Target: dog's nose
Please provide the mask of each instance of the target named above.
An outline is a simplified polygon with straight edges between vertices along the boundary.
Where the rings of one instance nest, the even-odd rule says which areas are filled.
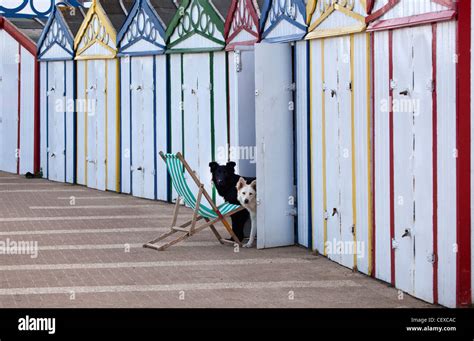
[[[249,200],[247,199],[244,200],[245,204],[248,204]]]

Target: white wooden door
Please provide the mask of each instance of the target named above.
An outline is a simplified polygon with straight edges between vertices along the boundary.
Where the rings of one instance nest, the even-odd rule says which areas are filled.
[[[433,248],[433,178],[432,167],[433,157],[432,152],[433,148],[432,103],[432,80],[431,45],[432,37],[430,25],[421,27],[404,29],[393,31],[394,76],[391,85],[393,89],[394,151],[394,195],[395,219],[395,236],[392,242],[395,249],[395,268],[396,284],[400,289],[432,302]]]
[[[256,93],[256,127],[257,159],[257,228],[257,248],[263,248],[292,245],[295,237],[293,213],[294,209],[293,172],[293,111],[291,110],[293,97],[292,84],[292,53],[290,45],[286,44],[261,44],[255,45]]]
[[[433,263],[434,259],[433,248],[433,139],[432,93],[433,89],[432,56],[432,26],[421,26],[413,29],[413,46],[414,86],[412,97],[414,101],[414,129],[415,133],[414,164],[414,172],[415,184],[414,189],[415,215],[414,232],[413,236],[415,248],[414,261],[415,265],[414,270],[414,292],[415,296],[431,302],[433,301]]]
[[[107,89],[108,69],[106,74],[107,61],[103,60],[98,60],[93,63],[95,63],[95,67],[97,90],[97,102],[96,125],[95,135],[97,161],[96,165],[97,175],[97,189],[106,190],[108,181],[107,176],[108,158],[107,160],[108,150],[108,137],[109,133],[107,128],[108,122],[113,116],[109,111],[107,104]]]
[[[134,196],[143,197],[145,184],[144,179],[144,173],[145,167],[144,162],[145,152],[144,154],[145,144],[145,117],[148,113],[145,111],[151,111],[151,108],[145,109],[144,97],[144,85],[143,80],[144,72],[143,68],[142,57],[131,58],[132,78],[131,84],[132,102],[131,133],[132,137],[131,169],[132,175],[132,193]]]
[[[324,55],[326,63],[324,71],[325,84],[323,85],[325,89],[324,93],[325,99],[325,121],[326,143],[326,177],[327,209],[325,215],[327,218],[327,240],[326,251],[329,258],[340,263],[341,261],[341,253],[336,249],[337,244],[341,239],[341,234],[340,227],[341,223],[340,206],[339,167],[339,156],[340,152],[339,139],[340,134],[338,100],[338,66],[337,59],[338,55],[337,48],[337,39],[328,39],[325,43]]]
[[[143,150],[143,180],[144,186],[142,194],[144,198],[154,199],[156,186],[155,181],[155,176],[156,172],[155,165],[155,158],[156,154],[155,145],[155,128],[154,115],[157,115],[154,111],[155,89],[154,79],[153,60],[154,57],[143,57],[142,63],[143,100],[143,110],[144,114],[143,121],[143,142],[142,146]],[[162,134],[166,133],[166,129],[163,129]]]
[[[352,161],[352,115],[351,104],[352,88],[350,54],[350,36],[336,37],[337,48],[338,86],[337,95],[339,123],[339,151],[338,155],[339,161],[339,205],[340,225],[339,227],[341,240],[345,246],[350,245],[354,240],[353,198],[352,191],[352,176],[353,172]],[[341,264],[351,269],[354,265],[354,252],[355,248],[345,247],[341,253]]]
[[[57,62],[50,62],[48,70],[49,71],[48,80],[49,93],[48,100],[49,109],[48,112],[48,148],[48,156],[49,160],[48,175],[49,179],[54,181],[65,182],[65,141],[64,130],[65,126],[64,121],[64,112],[65,108],[64,97],[65,93],[64,84],[64,62],[59,61]]]
[[[98,117],[100,113],[98,89],[96,70],[96,61],[88,61],[87,73],[87,92],[88,100],[91,105],[88,111],[86,120],[87,124],[87,149],[86,153],[87,173],[87,187],[98,189],[98,184],[97,179],[98,175],[97,168],[98,159],[97,150],[97,133]]]

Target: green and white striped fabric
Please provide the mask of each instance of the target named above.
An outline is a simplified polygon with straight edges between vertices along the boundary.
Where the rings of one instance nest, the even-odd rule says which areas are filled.
[[[183,164],[177,156],[173,154],[165,154],[166,165],[172,180],[172,183],[179,196],[183,198],[186,205],[187,206],[195,210],[196,202],[196,198],[190,189],[184,177],[184,172],[185,172]],[[202,199],[199,209],[199,214],[204,217],[211,219],[217,218],[218,216],[214,210],[204,205]],[[224,203],[217,207],[222,215],[224,215],[240,207],[241,206],[228,203]]]

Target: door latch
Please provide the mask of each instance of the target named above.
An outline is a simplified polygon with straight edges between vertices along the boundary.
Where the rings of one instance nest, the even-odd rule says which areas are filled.
[[[333,208],[332,215],[333,216],[334,216],[339,213],[337,209],[338,208]]]
[[[411,237],[411,230],[409,229],[405,229],[404,234],[403,232],[402,238],[409,237]]]
[[[337,92],[336,94],[336,90],[332,89],[331,90],[331,96],[332,98],[336,96]]]

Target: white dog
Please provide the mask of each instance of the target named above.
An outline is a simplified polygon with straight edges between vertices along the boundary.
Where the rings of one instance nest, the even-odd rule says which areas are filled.
[[[243,207],[248,210],[251,218],[251,231],[248,243],[243,246],[249,248],[253,246],[255,238],[257,232],[257,228],[256,223],[257,223],[256,210],[256,180],[253,180],[250,185],[246,183],[245,179],[241,177],[238,182],[236,186],[237,190],[238,200]]]

